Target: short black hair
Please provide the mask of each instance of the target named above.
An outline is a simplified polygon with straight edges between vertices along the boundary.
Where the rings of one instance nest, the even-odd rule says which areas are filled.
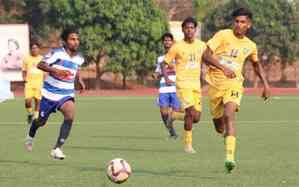
[[[239,8],[235,10],[232,12],[232,17],[234,18],[238,16],[246,16],[251,19],[252,19],[252,13],[249,9],[245,8]]]
[[[68,28],[67,28],[63,30],[61,35],[61,39],[66,42],[69,35],[75,33],[75,34],[79,34],[78,30],[76,28],[70,27]]]
[[[40,49],[40,43],[38,41],[34,40],[30,42],[30,48],[31,50],[34,45],[35,45],[39,47]]]
[[[163,42],[165,38],[171,38],[171,40],[174,40],[174,38],[172,34],[168,32],[164,34],[163,34],[161,38],[161,39]]]
[[[197,26],[197,21],[192,17],[188,17],[183,21],[182,25],[182,29],[187,23],[193,23],[196,28]]]

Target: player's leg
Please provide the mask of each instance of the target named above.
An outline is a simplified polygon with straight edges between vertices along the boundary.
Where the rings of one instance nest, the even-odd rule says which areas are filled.
[[[34,118],[37,119],[39,115],[40,106],[41,96],[41,89],[37,89],[39,88],[35,89],[34,99],[35,103],[34,101],[35,104],[34,113]]]
[[[211,86],[209,86],[208,89],[209,107],[211,115],[212,115],[214,127],[217,133],[218,133],[223,136],[225,127],[223,115],[224,108],[223,103],[223,96],[224,92],[215,88]]]
[[[192,133],[192,129],[193,123],[198,121],[200,116],[200,104],[199,99],[200,101],[200,95],[196,94],[194,94],[194,90],[192,89],[177,89],[177,94],[182,106],[185,110],[184,125],[184,148],[185,152],[189,153],[193,153],[197,152],[193,149],[192,140],[193,142]]]
[[[33,94],[32,89],[26,86],[25,87],[24,93],[25,97],[25,106],[27,113],[27,123],[30,124],[32,123],[33,117],[33,111],[32,106]]]
[[[235,160],[236,138],[235,119],[235,115],[239,108],[241,97],[242,91],[239,89],[229,89],[224,96],[223,102],[224,104],[224,112],[223,117],[225,125],[225,145],[226,157],[225,166],[228,172],[230,172],[234,169],[236,165]]]
[[[229,102],[224,105],[224,115],[223,117],[225,125],[225,145],[226,157],[225,166],[228,172],[229,172],[234,169],[235,165],[235,157],[236,140],[235,119],[235,112],[237,108],[237,106],[236,104],[232,102]]]
[[[163,123],[168,131],[171,138],[172,137],[177,137],[175,130],[172,125],[168,125],[167,120],[168,122],[169,115],[170,111],[169,113],[170,107],[169,109],[170,104],[169,93],[160,93],[159,96],[159,100],[160,112]]]
[[[70,134],[74,118],[75,112],[75,107],[74,100],[70,99],[64,102],[59,109],[62,113],[64,117],[64,120],[60,128],[59,137],[58,135],[57,141],[52,151],[51,152],[51,156],[56,159],[64,159],[65,157],[64,153],[62,152],[61,147],[63,146]]]
[[[225,118],[221,117],[219,118],[213,118],[213,121],[214,127],[217,133],[221,134],[219,135],[224,135],[225,126],[224,119]]]
[[[181,105],[179,100],[177,96],[176,97],[176,93],[171,93],[170,98],[170,103],[172,110],[169,116],[167,123],[170,124],[174,124],[172,123],[176,120],[184,121],[185,113],[184,114],[184,109],[181,109]]]
[[[41,99],[40,108],[40,112],[38,118],[33,120],[29,129],[28,135],[27,135],[25,143],[25,146],[28,151],[32,151],[33,141],[38,129],[46,124],[47,120],[48,120],[49,116],[53,111],[55,106],[55,103],[44,98]]]

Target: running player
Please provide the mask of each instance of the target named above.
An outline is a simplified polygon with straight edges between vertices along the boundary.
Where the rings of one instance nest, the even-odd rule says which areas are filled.
[[[195,38],[197,29],[197,21],[190,16],[183,21],[182,26],[182,30],[184,34],[184,40],[178,42],[173,45],[168,52],[165,57],[162,67],[163,76],[165,77],[165,81],[168,86],[174,83],[174,81],[170,79],[167,74],[166,66],[174,66],[171,61],[175,60],[176,76],[176,89],[178,97],[181,103],[183,109],[185,110],[184,125],[185,134],[184,139],[184,149],[186,153],[193,153],[197,152],[193,149],[192,142],[192,129],[193,123],[197,123],[199,121],[201,112],[201,89],[200,78],[202,58],[203,53],[206,48],[206,44],[203,42]],[[225,75],[232,77],[234,75],[232,71],[216,62],[211,62],[225,73]]]
[[[231,69],[235,73],[236,77],[232,79],[227,78],[220,70],[212,66],[209,67],[206,79],[209,84],[208,93],[210,105],[210,110],[212,115],[215,128],[218,133],[224,134],[226,155],[225,166],[228,172],[232,171],[236,165],[235,160],[236,134],[235,125],[235,113],[239,110],[241,98],[243,93],[243,82],[242,69],[245,61],[247,60],[251,61],[255,72],[261,80],[264,86],[262,96],[265,100],[269,98],[270,94],[269,87],[261,65],[258,60],[257,49],[256,45],[253,41],[246,37],[246,33],[250,28],[252,24],[252,13],[248,10],[244,8],[239,8],[232,13],[233,21],[233,28],[221,30],[214,35],[207,43],[207,49],[204,54],[204,60],[211,62],[217,62]]]
[[[162,120],[166,128],[168,129],[170,138],[176,139],[178,136],[173,126],[173,122],[175,119],[179,119],[183,120],[184,118],[184,113],[180,112],[180,103],[176,95],[176,91],[175,80],[176,79],[175,70],[174,66],[167,66],[166,69],[169,80],[170,78],[173,82],[174,81],[171,85],[167,85],[165,81],[165,79],[162,75],[161,65],[164,61],[165,55],[163,55],[158,57],[155,71],[154,76],[155,78],[160,80],[159,93],[158,103],[160,107],[160,112]],[[166,54],[172,45],[173,45],[174,41],[173,35],[170,33],[165,33],[161,38],[163,43],[165,54]],[[174,65],[175,61],[173,61]]]
[[[22,67],[22,73],[23,79],[25,83],[24,96],[25,94],[25,106],[27,113],[27,123],[30,124],[32,123],[32,119],[38,117],[38,114],[41,97],[41,91],[43,83],[44,75],[43,71],[37,68],[38,63],[40,63],[42,59],[42,57],[40,54],[40,46],[38,42],[32,42],[30,45],[30,55],[24,58],[23,64]],[[33,111],[32,105],[32,101],[34,100],[34,101],[35,106]]]
[[[57,141],[51,152],[51,156],[55,159],[64,159],[65,155],[62,151],[61,147],[63,146],[70,133],[74,118],[74,113],[75,109],[74,98],[75,93],[74,86],[75,79],[78,78],[82,90],[84,90],[85,86],[80,76],[79,67],[83,64],[84,60],[77,52],[80,43],[79,39],[79,35],[76,29],[65,29],[62,33],[61,37],[63,41],[63,47],[53,50],[43,58],[42,62],[38,64],[38,68],[50,74],[45,79],[42,91],[42,96],[39,115],[38,119],[33,120],[26,140],[25,145],[28,151],[32,151],[32,144],[38,128],[44,126],[50,114],[59,110],[63,114],[64,118]]]

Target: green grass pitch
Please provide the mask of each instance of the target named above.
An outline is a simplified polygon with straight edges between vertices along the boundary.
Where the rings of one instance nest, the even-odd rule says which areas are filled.
[[[159,111],[155,104],[155,97],[78,97],[76,103],[76,118],[71,135],[64,147],[64,151],[68,158],[62,161],[52,160],[49,155],[50,150],[56,140],[62,117],[60,113],[52,115],[46,127],[39,130],[34,145],[34,150],[30,153],[26,152],[23,145],[26,131],[28,127],[25,123],[26,116],[22,97],[0,104],[0,187],[100,187],[119,186],[110,182],[106,176],[106,163],[111,159],[121,157],[128,161],[133,169],[133,174],[128,181],[120,185],[126,187],[244,187],[282,187],[299,186],[299,114],[298,109],[299,98],[294,96],[273,97],[269,104],[264,104],[260,98],[247,96],[243,99],[240,112],[237,117],[237,130],[238,134],[237,151],[237,167],[234,173],[228,175],[224,171],[224,150],[223,139],[214,132],[207,106],[208,101],[204,100],[203,112],[201,122],[195,126],[193,134],[195,147],[197,154],[190,155],[183,152],[182,139],[174,141],[166,140],[166,133],[160,120]],[[182,122],[176,122],[176,127],[182,138],[183,126]]]

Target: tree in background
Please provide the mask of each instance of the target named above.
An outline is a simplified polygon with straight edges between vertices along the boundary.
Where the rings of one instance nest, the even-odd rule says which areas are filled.
[[[193,4],[195,9],[195,15],[198,21],[202,22],[208,13],[213,10],[220,5],[227,3],[230,0],[193,0]]]
[[[20,0],[0,0],[0,7],[2,10],[0,13],[0,24],[17,23],[22,23],[22,20],[20,11],[21,11],[24,4],[24,2]]]
[[[155,5],[152,0],[84,0],[25,0],[25,16],[31,25],[35,35],[44,36],[53,31],[60,30],[64,27],[71,26],[75,26],[79,29],[81,34],[82,50],[89,60],[97,65],[97,80],[99,80],[102,73],[106,71],[118,72],[122,74],[123,80],[123,87],[126,88],[126,80],[132,73],[136,73],[143,78],[153,67],[157,53],[161,52],[162,47],[158,41],[160,37],[167,29],[167,23],[165,17]],[[101,63],[105,55],[109,55],[109,63],[105,66],[101,68]]]
[[[233,10],[239,7],[248,7],[253,13],[253,28],[249,34],[252,39],[256,42],[261,50],[269,54],[281,56],[284,62],[291,62],[299,56],[298,41],[299,43],[299,28],[298,15],[296,11],[296,2],[289,0],[274,0],[270,1],[262,0],[231,0],[225,4],[221,4],[216,8],[208,13],[203,22],[203,38],[206,40],[211,37],[214,33],[220,29],[230,27],[232,19],[230,15]]]

